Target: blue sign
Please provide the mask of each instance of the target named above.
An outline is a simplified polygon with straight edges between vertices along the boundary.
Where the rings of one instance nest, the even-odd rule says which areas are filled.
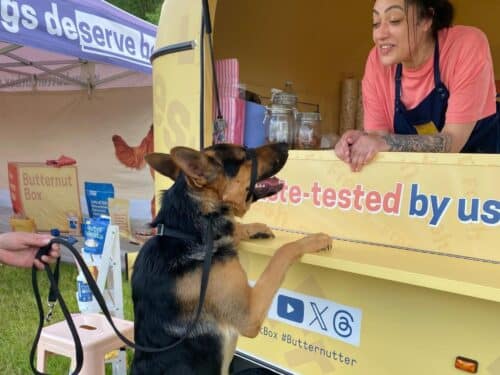
[[[337,303],[333,301],[284,289],[280,289],[277,295],[273,300],[272,304],[268,313],[268,318],[308,331],[317,333],[356,346],[360,346],[361,336],[362,310],[358,308]]]
[[[278,297],[277,308],[277,312],[278,316],[284,319],[299,323],[302,323],[304,319],[304,303],[299,299],[298,299],[281,294]]]

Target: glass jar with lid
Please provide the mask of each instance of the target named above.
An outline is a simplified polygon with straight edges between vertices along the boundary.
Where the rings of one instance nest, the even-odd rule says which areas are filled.
[[[266,114],[264,120],[266,139],[266,143],[284,142],[288,143],[291,148],[293,144],[295,129],[295,120],[294,109],[289,107],[290,106],[274,104],[266,108]]]
[[[274,89],[276,90],[272,90],[271,101],[273,105],[278,105],[287,106],[293,108],[296,106],[297,102],[297,96],[293,93],[291,93]]]
[[[285,86],[284,90],[278,89],[271,89],[271,101],[273,105],[281,105],[290,107],[295,109],[297,102],[297,96],[294,91],[292,85],[294,84],[290,81],[285,81]]]
[[[320,148],[321,138],[321,116],[319,112],[299,112],[297,115],[297,122],[295,136],[295,148],[302,149],[316,149]]]

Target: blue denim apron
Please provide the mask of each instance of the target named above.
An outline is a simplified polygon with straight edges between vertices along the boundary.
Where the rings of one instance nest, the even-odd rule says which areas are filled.
[[[394,130],[395,134],[434,134],[441,131],[445,124],[445,117],[447,109],[449,94],[448,90],[441,80],[439,65],[439,48],[437,40],[436,42],[434,56],[434,75],[435,87],[427,97],[418,105],[413,109],[407,110],[401,100],[402,84],[401,86],[402,68],[402,64],[397,65],[395,77],[395,86],[396,90],[395,101]],[[500,103],[497,102],[497,113],[478,121],[469,139],[461,151],[464,153],[500,153]]]

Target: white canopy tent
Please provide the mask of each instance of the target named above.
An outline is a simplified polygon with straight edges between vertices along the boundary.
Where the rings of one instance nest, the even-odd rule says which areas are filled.
[[[8,189],[7,161],[45,162],[65,154],[77,160],[80,194],[83,194],[83,181],[110,182],[115,186],[115,196],[131,200],[131,217],[144,221],[150,220],[149,202],[153,194],[153,185],[149,169],[135,170],[124,166],[116,159],[112,136],[119,135],[131,145],[139,144],[148,131],[152,122],[152,99],[150,54],[154,45],[156,27],[101,0],[52,0],[48,1],[30,0],[1,0],[0,9],[0,104],[2,108],[0,126],[2,130],[0,158],[4,164],[0,171],[0,232],[8,229],[8,217],[12,213]]]

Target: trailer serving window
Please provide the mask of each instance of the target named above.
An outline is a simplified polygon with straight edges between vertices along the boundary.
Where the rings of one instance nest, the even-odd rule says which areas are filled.
[[[279,194],[253,206],[243,220],[264,222],[273,228],[277,238],[241,243],[240,258],[251,280],[255,280],[277,247],[306,233],[325,231],[334,238],[334,251],[304,256],[290,271],[272,305],[259,336],[255,339],[239,338],[238,356],[279,373],[310,374],[459,374],[465,371],[487,374],[500,373],[500,257],[498,242],[500,235],[500,158],[491,155],[383,153],[360,173],[354,173],[329,150],[291,150],[288,162],[280,174],[286,185]],[[237,59],[239,68],[238,83],[248,91],[259,95],[267,106],[273,88],[285,88],[285,82],[291,81],[299,112],[313,112],[320,108],[322,136],[340,131],[343,89],[348,79],[360,79],[371,43],[371,2],[261,0],[221,0],[209,2],[213,25],[213,42],[216,60]],[[179,145],[197,148],[211,144],[214,118],[213,85],[208,39],[202,32],[202,1],[167,0],[164,5],[157,38],[157,49],[166,47],[173,51],[153,60],[155,151],[166,152]],[[456,23],[478,25],[489,37],[496,72],[500,72],[500,35],[496,30],[500,5],[486,0],[476,1],[456,0]],[[171,183],[156,175],[157,191],[163,189]],[[174,46],[187,46],[176,51]]]

